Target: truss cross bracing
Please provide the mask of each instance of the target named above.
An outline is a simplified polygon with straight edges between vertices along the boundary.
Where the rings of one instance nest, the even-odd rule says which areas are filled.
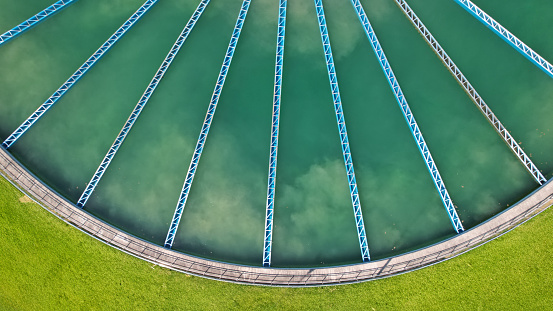
[[[540,185],[547,181],[545,178],[519,145],[488,106],[456,65],[414,12],[404,0],[396,0],[397,3],[422,36],[446,66],[452,75],[454,76],[483,114],[488,120],[525,167]]]
[[[86,74],[90,68],[94,66],[117,41],[159,0],[148,0],[108,39],[69,79],[29,117],[3,142],[2,146],[7,149],[12,145],[31,127],[63,96],[66,92]]]
[[[336,116],[338,124],[342,150],[346,168],[351,198],[353,206],[357,230],[363,262],[369,261],[370,257],[369,250],[359,197],[349,143],[339,90],[338,84],[328,31],[322,1],[320,0],[315,0],[316,9],[324,52],[330,83]]]
[[[400,87],[373,29],[363,8],[358,0],[352,0],[352,3],[381,66],[391,87],[395,97],[407,122],[412,134],[423,157],[444,205],[455,230],[458,233],[464,231],[462,224],[458,216],[452,201],[426,143]]]
[[[84,206],[108,167],[129,132],[145,106],[154,92],[162,78],[186,40],[190,32],[203,12],[210,0],[202,0],[176,41],[142,96],[106,155],[82,194],[77,204],[81,208]]]
[[[537,66],[553,78],[553,65],[551,64],[532,49],[514,35],[477,6],[469,0],[454,0],[461,6],[494,32]]]
[[[67,6],[78,0],[60,0],[20,24],[1,35],[0,36],[0,46],[5,43],[18,36],[29,29],[43,21],[49,17],[55,14]]]
[[[279,14],[277,36],[274,89],[271,138],[270,153],[268,181],[268,185],[265,224],[264,247],[263,266],[269,267],[271,263],[271,253],[272,245],[273,223],[274,202],[275,194],[276,172],[277,164],[278,142],[280,111],[281,93],[283,61],[285,34],[286,12],[287,0],[280,0],[279,7]]]
[[[171,223],[164,245],[167,248],[171,248],[177,231],[193,180],[207,137],[217,105],[234,53],[242,29],[250,4],[251,0],[244,0],[241,7],[225,57],[207,112],[196,146],[184,183]]]

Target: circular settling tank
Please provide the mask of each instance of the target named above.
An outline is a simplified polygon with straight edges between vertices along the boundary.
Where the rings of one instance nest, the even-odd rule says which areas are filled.
[[[270,251],[271,268],[309,268],[359,264],[396,256],[455,237],[509,208],[553,176],[553,134],[550,120],[553,115],[553,79],[454,1],[408,0],[410,6],[476,91],[460,83],[436,53],[410,20],[399,0],[364,0],[360,2],[385,54],[386,62],[369,38],[351,1],[324,1],[324,20],[319,0],[296,0],[287,2],[284,29],[282,2],[271,0],[233,1],[166,0],[145,2],[151,4],[98,59],[88,59],[141,7],[144,0],[80,0],[72,3],[0,47],[0,139],[5,142],[44,103],[54,102],[12,144],[3,146],[21,165],[75,206],[135,237],[182,253],[206,259],[262,267]],[[545,35],[553,26],[551,1],[473,1],[545,59],[553,60],[553,38]],[[7,31],[51,4],[52,0],[0,1],[0,32]],[[160,68],[188,21],[188,31],[179,52]],[[74,84],[70,77],[88,60],[93,62]],[[484,101],[497,119],[479,109]],[[55,92],[66,82],[72,85],[61,94]],[[207,7],[190,22],[204,1]],[[501,136],[496,130],[499,121],[504,130]]]

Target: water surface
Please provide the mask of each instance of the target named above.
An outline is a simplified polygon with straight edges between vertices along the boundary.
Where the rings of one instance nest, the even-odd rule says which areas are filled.
[[[275,267],[325,266],[361,262],[359,245],[314,3],[310,0],[289,1],[288,5],[272,259]],[[235,53],[174,244],[173,249],[201,257],[260,266],[262,258],[278,9],[276,1],[253,0]],[[414,140],[349,0],[324,2],[372,260],[395,255],[451,237],[455,233]],[[242,1],[212,0],[92,195],[84,210],[130,233],[158,244],[163,244]],[[471,228],[512,205],[538,186],[392,0],[362,0],[363,5],[428,144],[465,228]],[[100,62],[10,149],[25,166],[69,200],[76,202],[124,123],[199,2],[163,0],[127,33]],[[411,6],[547,178],[553,175],[552,146],[549,117],[553,114],[553,81],[453,1],[409,0]],[[81,0],[9,43],[0,48],[0,139],[5,139],[141,5],[142,1]],[[475,2],[544,57],[553,60],[553,39],[544,35],[553,25],[547,14],[553,7],[549,0],[526,3],[493,0]],[[17,2],[0,0],[0,33],[51,4],[44,0]]]

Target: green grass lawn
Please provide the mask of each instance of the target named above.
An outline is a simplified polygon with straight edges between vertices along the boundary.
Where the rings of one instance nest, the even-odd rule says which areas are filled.
[[[383,310],[387,309],[416,310],[436,309],[445,310],[501,310],[510,309],[541,310],[553,308],[553,209],[549,209],[510,233],[466,254],[437,265],[394,277],[358,284],[313,288],[273,288],[232,284],[195,277],[158,267],[112,248],[69,226],[34,203],[26,201],[21,193],[0,177],[0,310],[58,310],[62,309],[137,310],[168,309],[294,309],[344,309]]]

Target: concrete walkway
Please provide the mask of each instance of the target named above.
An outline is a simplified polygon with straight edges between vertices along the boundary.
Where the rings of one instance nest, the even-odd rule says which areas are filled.
[[[0,147],[0,171],[7,179],[53,214],[86,233],[109,245],[142,259],[170,269],[209,278],[232,282],[276,286],[312,286],[350,283],[385,277],[421,268],[456,256],[489,241],[513,228],[544,210],[553,203],[553,183],[550,181],[504,212],[474,228],[437,244],[405,254],[381,260],[353,265],[325,268],[301,269],[290,269],[251,267],[212,261],[180,253],[145,241],[121,231],[87,213],[62,197],[43,183],[27,170],[4,149]]]

